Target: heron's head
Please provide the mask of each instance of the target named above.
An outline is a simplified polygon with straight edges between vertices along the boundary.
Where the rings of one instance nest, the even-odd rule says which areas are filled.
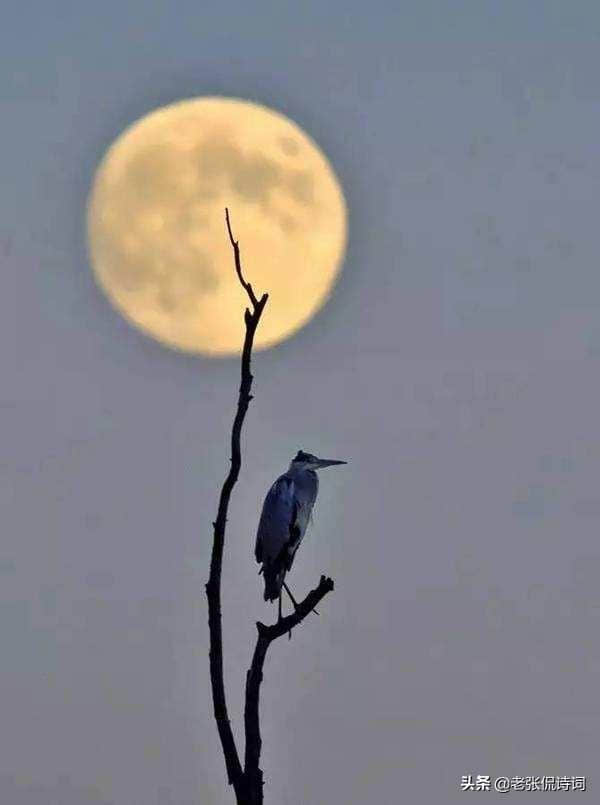
[[[316,470],[330,466],[346,464],[347,462],[339,460],[325,459],[318,458],[318,457],[300,450],[293,459],[290,466],[290,469],[312,470]]]

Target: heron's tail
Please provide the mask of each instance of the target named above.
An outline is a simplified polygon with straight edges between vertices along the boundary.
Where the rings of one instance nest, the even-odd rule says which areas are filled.
[[[278,599],[280,595],[285,575],[285,568],[272,564],[265,564],[263,567],[263,573],[265,584],[264,601],[274,601]]]

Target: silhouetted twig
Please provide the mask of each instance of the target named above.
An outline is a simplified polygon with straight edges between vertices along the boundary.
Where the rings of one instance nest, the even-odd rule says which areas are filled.
[[[263,801],[263,775],[259,765],[261,746],[259,711],[259,695],[264,663],[269,646],[277,638],[289,632],[304,619],[327,593],[333,590],[333,580],[322,576],[319,585],[300,602],[292,614],[271,625],[257,622],[258,636],[251,666],[247,674],[244,722],[246,743],[244,763],[242,767],[229,720],[224,687],[221,611],[221,578],[223,551],[229,501],[241,467],[240,435],[251,397],[250,393],[253,377],[250,371],[251,355],[255,333],[268,298],[266,293],[258,300],[250,283],[245,281],[242,271],[239,246],[232,233],[228,210],[225,210],[227,229],[234,252],[236,273],[251,302],[252,309],[247,308],[244,317],[246,330],[241,361],[241,379],[237,407],[231,434],[231,467],[222,487],[216,519],[213,524],[214,535],[209,579],[206,588],[209,614],[210,658],[210,674],[215,718],[223,750],[229,783],[233,785],[238,805],[261,805]]]
[[[322,575],[318,587],[311,591],[290,615],[270,626],[257,622],[258,636],[250,669],[247,673],[245,703],[245,764],[244,773],[249,785],[251,805],[260,805],[263,801],[262,791],[263,783],[263,774],[259,766],[260,754],[262,743],[260,733],[259,710],[259,699],[260,687],[263,677],[263,666],[269,647],[274,640],[289,632],[304,619],[327,593],[333,590],[334,586],[333,580]]]
[[[209,578],[206,588],[209,616],[210,648],[209,652],[211,684],[215,717],[224,755],[229,783],[234,786],[238,802],[245,802],[244,777],[229,720],[224,689],[221,608],[221,578],[223,553],[228,507],[232,490],[238,478],[241,466],[240,436],[245,416],[252,397],[250,393],[253,378],[250,369],[252,347],[255,333],[268,297],[266,293],[258,301],[251,287],[243,278],[238,243],[234,240],[231,230],[228,211],[226,209],[226,219],[229,236],[234,249],[237,274],[250,299],[252,310],[246,309],[244,317],[246,329],[241,361],[241,380],[237,407],[231,434],[231,465],[221,491],[216,519],[213,524],[214,534]]]

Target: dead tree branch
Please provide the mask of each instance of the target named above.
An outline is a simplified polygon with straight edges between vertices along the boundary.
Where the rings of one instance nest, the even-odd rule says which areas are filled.
[[[322,575],[319,585],[307,595],[294,612],[277,623],[268,626],[257,621],[258,636],[250,669],[247,673],[245,701],[245,763],[244,774],[248,784],[251,805],[263,805],[263,774],[259,766],[262,742],[260,734],[259,709],[260,686],[263,678],[263,668],[268,649],[274,640],[287,633],[291,634],[291,629],[303,621],[306,616],[310,614],[323,597],[334,589],[333,580]]]
[[[247,674],[244,720],[245,728],[245,755],[242,767],[229,719],[224,686],[221,603],[221,581],[223,553],[229,501],[241,468],[240,436],[246,413],[252,396],[250,392],[253,378],[250,369],[252,349],[255,333],[268,298],[266,293],[258,300],[251,284],[244,279],[238,242],[233,237],[227,209],[226,221],[229,238],[234,251],[236,273],[250,300],[251,308],[245,310],[244,320],[246,329],[241,360],[241,379],[237,407],[231,434],[231,465],[222,487],[216,519],[213,523],[213,543],[209,578],[206,587],[210,644],[209,655],[211,685],[215,718],[224,755],[229,784],[233,785],[238,805],[263,805],[263,774],[259,766],[261,747],[259,712],[259,697],[265,659],[271,643],[297,626],[334,587],[332,579],[322,576],[319,585],[300,602],[292,614],[271,625],[257,623],[258,637],[250,669]]]
[[[210,646],[209,655],[211,684],[215,719],[224,754],[228,780],[234,788],[238,802],[245,802],[244,777],[229,719],[224,688],[221,604],[221,580],[224,543],[229,500],[241,468],[241,453],[240,440],[243,423],[252,396],[250,392],[253,378],[250,369],[252,347],[255,333],[268,298],[266,293],[258,300],[250,284],[244,280],[241,267],[239,247],[232,234],[228,211],[226,210],[227,230],[234,250],[237,275],[251,302],[252,309],[247,308],[244,317],[246,329],[241,361],[241,379],[237,407],[231,434],[231,465],[222,487],[218,507],[217,517],[213,524],[213,543],[209,579],[206,585],[206,593],[208,602]]]

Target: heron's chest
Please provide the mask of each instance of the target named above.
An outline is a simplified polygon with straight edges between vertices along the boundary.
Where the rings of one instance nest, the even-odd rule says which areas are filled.
[[[302,523],[307,523],[312,511],[318,492],[318,479],[315,473],[306,472],[294,479],[294,494],[297,510],[297,517]]]

